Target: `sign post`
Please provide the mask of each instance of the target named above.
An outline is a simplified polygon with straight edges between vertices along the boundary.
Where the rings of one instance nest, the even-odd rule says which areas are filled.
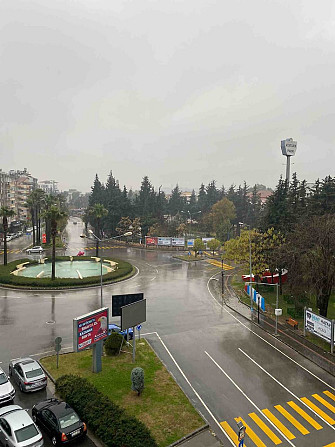
[[[56,337],[55,342],[55,350],[57,354],[56,366],[58,370],[59,364],[59,353],[61,349],[61,347],[62,337]]]
[[[145,299],[138,301],[128,305],[121,307],[121,330],[125,330],[126,328],[133,327],[133,363],[135,363],[136,340],[135,333],[135,326],[141,323],[146,321],[146,300]]]

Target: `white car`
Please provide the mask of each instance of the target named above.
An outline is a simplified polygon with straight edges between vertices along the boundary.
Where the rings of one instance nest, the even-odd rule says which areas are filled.
[[[27,254],[37,253],[41,253],[40,254],[44,252],[44,251],[43,247],[39,246],[35,246],[26,250]]]
[[[15,396],[15,390],[12,385],[4,371],[0,368],[0,404],[11,402],[12,402]]]
[[[18,385],[21,392],[31,392],[46,388],[47,384],[47,378],[41,366],[37,361],[30,358],[23,358],[21,359],[12,360],[9,364],[9,374]]]
[[[11,405],[0,408],[0,441],[3,446],[14,447],[43,447],[43,438],[40,431],[27,412],[18,405]]]

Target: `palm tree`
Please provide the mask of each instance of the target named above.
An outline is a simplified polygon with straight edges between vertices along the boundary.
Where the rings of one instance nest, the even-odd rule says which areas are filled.
[[[108,212],[108,210],[100,203],[95,203],[91,208],[89,212],[91,216],[93,216],[95,220],[96,225],[95,228],[97,235],[99,239],[96,239],[96,257],[98,257],[99,251],[99,240],[102,236],[101,229],[101,219],[106,216],[107,216]]]
[[[0,216],[2,217],[3,221],[4,244],[4,265],[7,265],[7,240],[8,222],[8,217],[11,217],[15,215],[15,212],[9,208],[4,206],[3,205],[0,209]]]
[[[61,209],[58,204],[52,204],[44,213],[44,217],[50,221],[51,228],[52,248],[52,275],[51,279],[54,280],[55,278],[55,268],[56,246],[56,238],[58,225],[60,221],[67,217],[67,213]]]

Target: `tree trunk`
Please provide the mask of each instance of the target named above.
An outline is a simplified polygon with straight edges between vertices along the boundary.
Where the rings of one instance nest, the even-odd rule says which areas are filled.
[[[51,235],[50,220],[48,219],[45,220],[46,236],[46,243],[49,244],[50,244],[51,240]]]
[[[98,257],[99,255],[99,242],[96,238],[96,252],[95,256]]]
[[[327,313],[329,300],[331,293],[331,289],[329,290],[328,291],[326,287],[324,288],[322,288],[317,297],[317,305],[319,309],[320,313],[320,315],[326,318],[327,317]]]
[[[56,243],[55,239],[56,237],[54,233],[52,236],[52,278],[50,279],[54,280],[55,278],[55,247]]]
[[[4,239],[4,265],[7,265],[7,236],[8,224],[7,219],[4,215],[3,219],[3,223]]]

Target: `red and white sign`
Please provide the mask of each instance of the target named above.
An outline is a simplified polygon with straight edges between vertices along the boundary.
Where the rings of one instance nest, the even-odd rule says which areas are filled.
[[[45,245],[46,241],[46,234],[44,234],[46,233],[42,234],[42,243],[44,243]]]
[[[150,237],[146,236],[145,239],[146,246],[147,245],[152,245],[157,246],[158,244],[158,237]]]
[[[93,345],[98,342],[107,338],[108,334],[109,308],[102,308],[90,313],[73,319],[73,349],[77,352],[82,350]]]

